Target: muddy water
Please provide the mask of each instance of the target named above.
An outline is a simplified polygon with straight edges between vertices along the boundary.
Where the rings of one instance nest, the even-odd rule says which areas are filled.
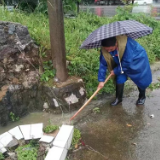
[[[80,122],[76,126],[81,129],[82,133],[82,138],[85,144],[91,147],[94,151],[87,147],[71,155],[69,159],[76,160],[105,160],[104,156],[109,160],[159,160],[160,158],[160,123],[160,90],[155,90],[151,93],[148,93],[148,95],[145,106],[136,106],[135,104],[138,94],[138,90],[134,91],[130,97],[125,97],[122,104],[118,106],[114,107],[110,107],[109,103],[106,103],[104,106],[100,107],[100,113],[91,113]],[[155,118],[151,119],[149,115],[154,114]]]
[[[16,122],[10,122],[7,126],[3,127],[0,127],[0,134],[1,134],[9,130],[10,129],[19,125],[28,124],[39,123],[43,123],[45,125],[49,124],[51,122],[52,124],[59,125],[66,124],[70,124],[69,119],[69,118],[71,115],[72,114],[58,115],[54,115],[49,113],[43,112],[33,112],[22,118],[20,118],[20,120]]]

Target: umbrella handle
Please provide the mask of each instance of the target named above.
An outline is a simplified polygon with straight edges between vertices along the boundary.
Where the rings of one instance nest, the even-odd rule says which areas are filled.
[[[99,91],[100,90],[102,89],[100,88],[98,88],[94,93],[84,105],[70,118],[70,121],[74,119],[82,110],[86,107],[93,98]],[[107,83],[107,82],[110,78],[112,75],[111,73],[106,79],[104,83],[104,84]]]

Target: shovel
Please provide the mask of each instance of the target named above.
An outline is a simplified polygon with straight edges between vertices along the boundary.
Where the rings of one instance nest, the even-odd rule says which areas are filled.
[[[93,98],[100,90],[102,88],[98,88],[94,93],[84,105],[70,118],[70,121],[74,119],[82,110],[86,107]],[[111,73],[106,79],[104,83],[104,84],[107,83],[107,82],[110,78],[112,75]]]

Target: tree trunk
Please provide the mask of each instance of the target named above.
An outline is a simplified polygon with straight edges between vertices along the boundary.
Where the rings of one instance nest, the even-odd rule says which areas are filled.
[[[64,28],[63,10],[62,4],[62,0],[48,0],[48,9],[50,28],[50,36],[51,46],[51,50],[53,65],[56,69],[56,77],[62,82],[63,82],[67,79],[68,75],[66,67],[66,60],[65,45]]]

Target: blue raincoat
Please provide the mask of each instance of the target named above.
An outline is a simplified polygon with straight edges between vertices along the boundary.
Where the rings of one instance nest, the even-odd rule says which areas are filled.
[[[118,58],[117,51],[117,50],[110,52],[117,66],[114,68],[114,72],[116,76],[116,80],[117,84],[119,84],[124,83],[127,79],[127,77],[130,77],[133,82],[140,88],[144,90],[145,89],[151,84],[152,80],[152,76],[148,58],[145,50],[139,43],[132,39],[128,37],[126,47],[123,56],[121,60],[122,69],[124,72],[124,74],[121,74],[121,71]],[[98,73],[98,81],[100,82],[104,82],[105,80],[107,68],[107,63],[104,57],[101,52],[100,59],[100,65]]]

